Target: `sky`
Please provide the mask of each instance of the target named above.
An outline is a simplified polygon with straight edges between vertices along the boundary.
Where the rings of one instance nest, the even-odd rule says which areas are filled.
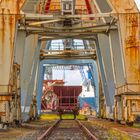
[[[65,85],[75,86],[78,85],[76,86],[82,85],[83,82],[82,81],[81,75],[79,71],[80,70],[64,70],[66,71],[62,70],[53,70],[53,77],[54,81],[56,79],[61,80],[59,79],[64,79],[65,76],[65,80],[64,81],[66,82]],[[87,92],[86,90],[88,89],[85,87],[83,87],[83,90],[81,94],[79,95],[82,97],[94,97],[94,91],[93,86],[92,88],[90,84],[90,90]],[[86,77],[87,77],[86,71],[85,73]]]
[[[82,81],[81,76],[79,70],[53,70],[53,77],[54,81],[56,79],[60,80],[58,79],[64,79],[65,76],[65,83],[66,81],[65,85],[82,85]]]
[[[137,4],[139,9],[140,9],[140,0],[135,0],[136,4]]]

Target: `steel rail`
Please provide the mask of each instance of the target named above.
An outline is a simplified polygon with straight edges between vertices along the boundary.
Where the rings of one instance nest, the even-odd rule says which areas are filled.
[[[89,139],[96,140],[100,140],[94,135],[92,135],[94,134],[90,132],[79,120],[76,120],[76,121],[83,132],[87,134],[85,135],[87,135]]]
[[[96,136],[91,133],[79,120],[75,120],[77,123],[80,129],[82,130],[89,140],[92,140],[90,139],[95,140],[99,140]],[[57,127],[59,123],[60,125],[61,120],[57,120],[59,121],[55,122],[55,124],[53,124],[50,128],[46,130],[46,132],[41,135],[41,136],[36,139],[38,140],[43,140],[48,137],[50,136],[50,135],[56,127],[56,125]]]
[[[43,140],[48,136],[49,136],[54,129],[60,122],[60,120],[57,121],[49,128],[44,132],[46,133],[43,133],[39,138],[38,136],[37,140]]]

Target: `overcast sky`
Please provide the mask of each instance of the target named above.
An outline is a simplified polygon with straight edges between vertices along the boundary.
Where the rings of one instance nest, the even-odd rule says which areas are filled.
[[[79,71],[80,70],[64,70],[66,71],[62,70],[53,70],[53,77],[54,81],[56,78],[57,80],[65,78],[66,79],[64,79],[66,83],[64,84],[67,85],[82,85],[82,80],[81,75]]]
[[[135,0],[136,4],[137,4],[139,9],[140,9],[140,0]]]

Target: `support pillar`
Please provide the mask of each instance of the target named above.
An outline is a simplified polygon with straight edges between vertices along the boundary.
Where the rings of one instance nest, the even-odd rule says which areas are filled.
[[[38,35],[31,35],[27,37],[26,36],[25,45],[24,54],[23,58],[23,62],[21,74],[21,103],[23,115],[22,115],[24,120],[27,120],[29,118],[28,115],[29,111],[32,98],[33,93],[32,89],[34,85],[34,80],[36,72],[36,68],[37,61],[35,65],[36,56],[37,58],[36,53],[39,54],[35,51],[39,48],[38,45]],[[40,50],[39,51],[40,53]],[[35,68],[35,71],[34,69]]]
[[[16,0],[12,0],[4,1],[6,0],[1,0],[0,3],[0,115],[1,121],[5,123],[9,123],[13,121],[13,120],[10,119],[12,114],[10,109],[12,102],[11,104],[12,97],[15,93],[14,94],[12,88],[13,80],[15,79],[12,79],[13,71],[13,60],[14,52],[15,40],[17,29],[17,25],[18,21],[21,17],[20,14],[20,10],[25,0],[15,1]]]
[[[111,61],[112,57],[111,59],[111,53],[110,48],[109,39],[107,35],[98,35],[98,39],[96,41],[96,46],[97,56],[99,64],[102,82],[103,89],[105,97],[106,109],[107,109],[106,114],[108,118],[113,118],[113,109],[114,103],[115,87],[114,81],[113,66]]]

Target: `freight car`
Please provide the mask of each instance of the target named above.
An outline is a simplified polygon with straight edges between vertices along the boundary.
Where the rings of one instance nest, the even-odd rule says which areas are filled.
[[[72,113],[74,114],[74,118],[75,120],[77,113],[78,115],[79,109],[79,104],[78,97],[79,95],[82,91],[82,86],[54,86],[53,89],[55,94],[57,95],[58,101],[57,111],[59,112],[60,116],[60,118],[62,118],[62,114],[67,113]]]

